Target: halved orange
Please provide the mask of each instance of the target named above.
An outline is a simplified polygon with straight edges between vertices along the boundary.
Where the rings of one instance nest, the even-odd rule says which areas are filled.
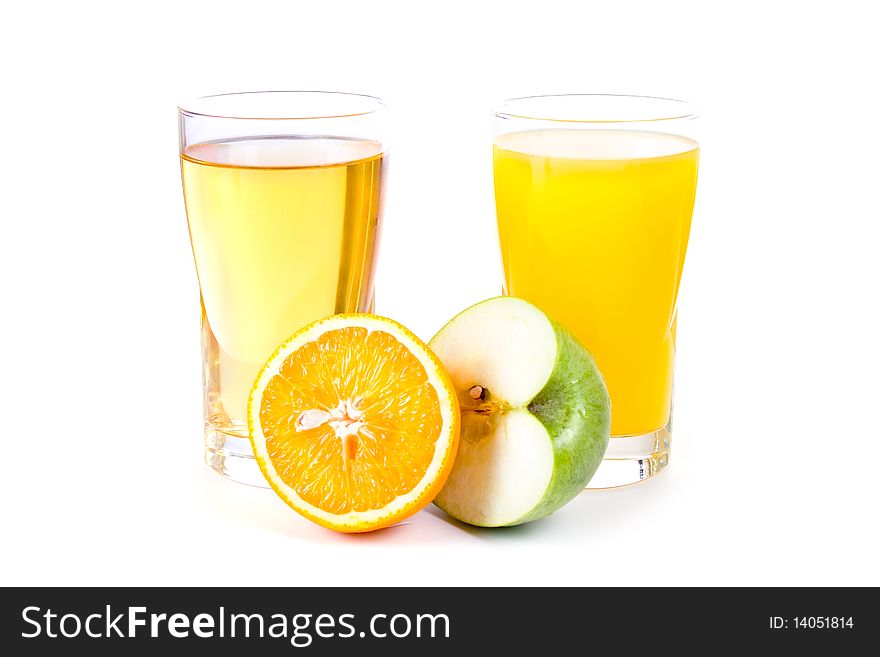
[[[389,526],[425,507],[439,492],[451,471],[458,444],[460,418],[457,400],[450,378],[429,348],[406,328],[391,319],[365,314],[333,315],[302,328],[281,345],[263,367],[250,394],[248,409],[249,432],[256,460],[270,485],[289,506],[322,526],[344,532],[364,532]]]

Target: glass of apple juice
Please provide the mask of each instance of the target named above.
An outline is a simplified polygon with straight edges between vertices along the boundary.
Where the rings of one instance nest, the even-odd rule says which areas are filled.
[[[372,310],[373,282],[382,212],[383,184],[387,163],[384,135],[384,103],[371,96],[331,92],[273,91],[224,94],[200,98],[179,107],[180,162],[188,225],[201,294],[205,459],[210,467],[233,480],[265,487],[248,440],[247,400],[259,370],[279,344],[303,325],[331,314]]]
[[[494,178],[497,219],[504,273],[503,292],[531,302],[568,327],[593,355],[606,382],[612,403],[611,439],[606,456],[588,488],[610,488],[639,482],[660,472],[670,460],[677,298],[689,235],[697,181],[699,150],[694,129],[697,113],[689,104],[669,99],[619,95],[569,94],[517,98],[500,103],[494,114]]]

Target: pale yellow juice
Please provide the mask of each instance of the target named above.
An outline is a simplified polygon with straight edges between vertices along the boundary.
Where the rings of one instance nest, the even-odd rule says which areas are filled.
[[[191,145],[181,156],[182,176],[190,232],[201,292],[207,428],[235,436],[247,436],[246,400],[259,369],[279,344],[301,326],[330,314],[370,310],[372,303],[373,275],[381,209],[383,154],[379,143],[351,139],[269,137]]]
[[[529,300],[569,328],[592,353],[606,381],[612,402],[612,436],[645,434],[664,427],[669,420],[672,396],[677,296],[687,245],[696,187],[699,152],[697,143],[684,137],[658,133],[612,130],[553,129],[511,133],[496,138],[494,149],[496,209],[505,277],[505,293]]]

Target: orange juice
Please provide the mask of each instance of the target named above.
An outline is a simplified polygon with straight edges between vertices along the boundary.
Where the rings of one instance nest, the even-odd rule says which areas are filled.
[[[677,296],[687,245],[696,187],[699,150],[697,143],[682,136],[638,131],[587,129],[549,129],[509,133],[496,138],[494,149],[495,190],[500,242],[505,274],[504,293],[529,300],[569,328],[592,353],[606,381],[612,401],[612,436],[642,435],[663,428],[669,421],[672,396]]]

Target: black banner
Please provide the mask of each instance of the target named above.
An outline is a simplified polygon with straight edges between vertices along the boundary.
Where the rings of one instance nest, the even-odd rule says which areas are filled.
[[[16,649],[5,654],[56,654],[80,648],[94,655],[124,655],[128,647],[143,646],[161,649],[163,655],[191,654],[194,649],[210,650],[212,654],[293,654],[336,655],[348,650],[380,651],[384,654],[441,655],[452,649],[481,649],[525,651],[611,651],[625,654],[667,646],[713,649],[798,648],[845,650],[865,645],[880,621],[876,589],[661,589],[511,588],[507,589],[347,588],[220,588],[210,589],[122,588],[2,589],[0,647]]]

